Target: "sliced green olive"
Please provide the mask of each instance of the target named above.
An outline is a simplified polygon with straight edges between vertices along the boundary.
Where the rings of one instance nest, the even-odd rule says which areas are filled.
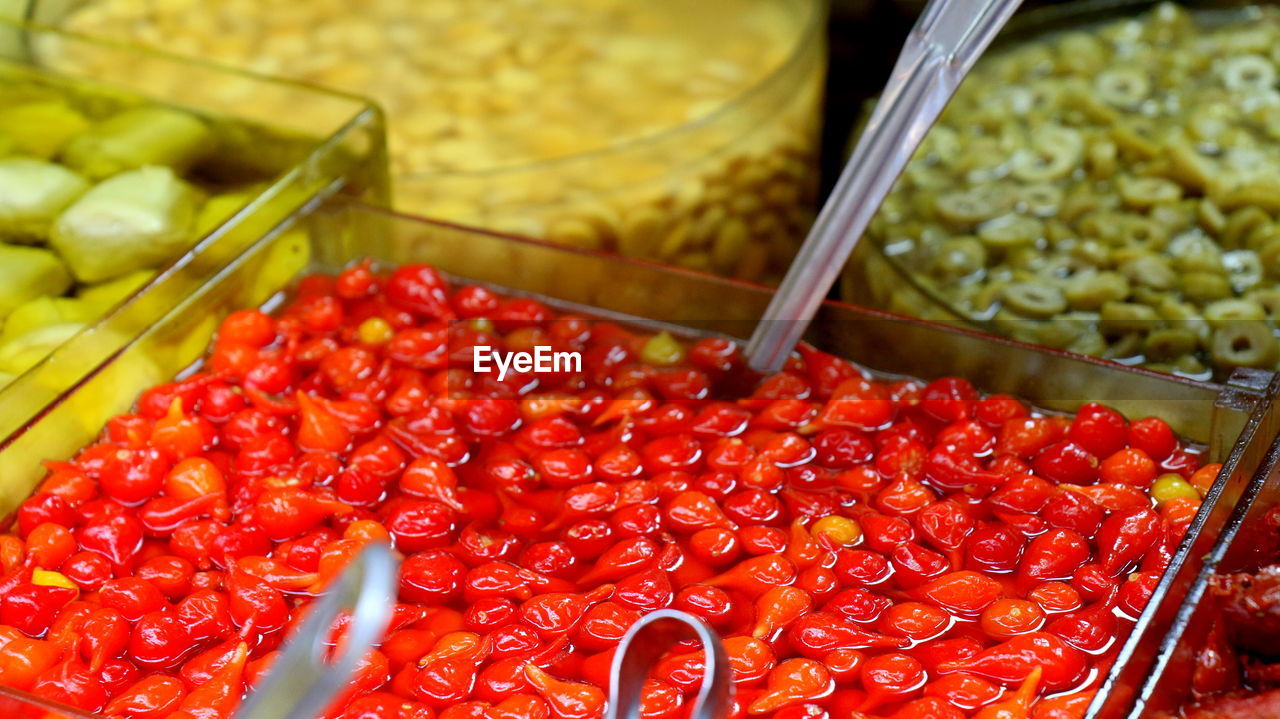
[[[1130,290],[1129,281],[1119,273],[1111,271],[1090,271],[1079,272],[1066,280],[1064,286],[1064,295],[1071,308],[1079,310],[1097,310],[1107,303],[1120,301],[1129,296]]]
[[[1275,318],[1280,316],[1280,289],[1274,288],[1266,288],[1252,291],[1245,296],[1262,307],[1268,316]]]
[[[1182,196],[1182,190],[1180,186],[1169,180],[1157,177],[1124,177],[1117,178],[1117,189],[1122,199],[1126,205],[1132,208],[1145,210],[1157,205],[1170,204],[1177,202]]]
[[[1226,275],[1197,271],[1184,273],[1181,278],[1182,290],[1184,296],[1193,301],[1203,303],[1226,298],[1232,296],[1232,289]]]
[[[1219,72],[1225,87],[1233,92],[1246,93],[1257,93],[1273,89],[1276,81],[1276,69],[1269,59],[1256,54],[1245,54],[1224,59],[1221,63]]]
[[[981,242],[971,237],[962,237],[945,241],[939,245],[930,264],[931,274],[940,278],[951,279],[966,277],[983,269],[987,260],[987,251]]]
[[[1128,66],[1107,69],[1097,75],[1094,85],[1095,92],[1101,100],[1112,106],[1122,110],[1134,110],[1151,94],[1151,81],[1146,71],[1137,67]]]
[[[1143,353],[1148,359],[1156,361],[1169,361],[1194,352],[1198,349],[1199,342],[1195,333],[1183,328],[1162,328],[1151,331],[1143,342]]]
[[[1155,309],[1143,304],[1128,302],[1106,302],[1101,309],[1101,325],[1106,333],[1129,332],[1144,332],[1152,330],[1160,324],[1161,320]]]
[[[1178,285],[1178,277],[1167,258],[1157,255],[1144,253],[1122,263],[1118,269],[1131,283],[1148,287],[1159,290],[1170,290]]]
[[[1181,236],[1170,242],[1166,249],[1173,260],[1174,267],[1181,272],[1205,272],[1220,273],[1225,272],[1222,250],[1209,238],[1198,232]]]
[[[1061,188],[1049,183],[1037,183],[1021,187],[1017,193],[1018,203],[1023,207],[1027,213],[1040,217],[1047,218],[1056,214],[1063,200],[1063,192]]]
[[[1033,245],[1043,237],[1043,222],[1034,218],[1013,214],[1008,214],[985,222],[978,227],[977,237],[988,247],[994,249],[1006,249],[1021,246]]]
[[[1006,286],[1002,295],[1003,304],[1012,311],[1024,316],[1042,319],[1046,319],[1065,311],[1068,306],[1062,292],[1055,286],[1043,283],[1021,282]]]
[[[967,190],[947,193],[938,196],[935,201],[935,209],[940,218],[946,221],[961,225],[975,225],[999,216],[1008,210],[1012,204],[1002,191],[992,189],[975,188]]]
[[[1277,341],[1270,328],[1263,322],[1240,321],[1227,324],[1214,330],[1211,348],[1211,357],[1214,364],[1221,368],[1243,367],[1264,368],[1275,367],[1278,351]]]
[[[1109,359],[1126,360],[1142,355],[1143,345],[1146,329],[1126,332],[1112,337],[1110,343],[1101,356]]]
[[[1210,303],[1203,309],[1203,315],[1206,321],[1215,329],[1234,322],[1243,321],[1266,321],[1266,313],[1263,307],[1257,303],[1247,299],[1231,298]]]
[[[1060,180],[1082,165],[1084,145],[1078,130],[1057,125],[1048,125],[1038,129],[1031,138],[1030,146],[1016,151],[1010,159],[1010,175],[1025,182],[1038,183]]]

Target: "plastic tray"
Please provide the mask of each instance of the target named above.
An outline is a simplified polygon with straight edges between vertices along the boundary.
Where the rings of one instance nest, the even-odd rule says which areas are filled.
[[[179,299],[190,294],[208,274],[210,268],[227,263],[283,220],[319,196],[344,190],[382,201],[386,196],[384,136],[381,113],[365,100],[284,82],[278,82],[131,47],[81,38],[54,30],[0,19],[0,73],[72,93],[95,102],[133,104],[144,101],[179,107],[208,118],[225,143],[217,166],[266,178],[265,188],[239,211],[199,239],[188,252],[161,269],[153,280],[114,310],[67,342],[0,391],[0,443],[40,413],[41,409],[161,318]],[[51,39],[78,52],[99,55],[112,70],[102,75],[84,76],[54,72],[41,66],[29,49]],[[170,74],[182,90],[158,95],[137,71],[144,68]],[[228,115],[213,88],[255,99],[251,109]],[[33,470],[0,458],[0,475],[24,482]],[[0,486],[0,506],[15,499]],[[298,109],[295,113],[277,111],[288,106]]]
[[[31,490],[42,459],[67,457],[94,437],[109,416],[127,410],[144,387],[179,374],[199,359],[221,316],[235,308],[271,304],[303,272],[336,269],[358,258],[373,257],[388,263],[428,262],[455,276],[607,315],[628,315],[633,322],[680,327],[683,331],[745,336],[769,298],[766,290],[753,285],[443,224],[420,221],[340,201],[288,220],[225,266],[192,265],[208,271],[198,289],[178,302],[153,325],[123,345],[118,354],[89,373],[74,389],[67,391],[0,448],[0,467],[15,468],[5,475],[3,514]],[[946,374],[965,377],[987,392],[1010,392],[1045,408],[1069,411],[1088,401],[1103,401],[1131,416],[1151,414],[1167,418],[1180,433],[1202,444],[1225,468],[1147,610],[1124,647],[1090,716],[1123,717],[1155,659],[1182,597],[1202,570],[1202,558],[1267,458],[1267,451],[1280,428],[1279,377],[1265,372],[1238,373],[1228,387],[1167,376],[869,310],[830,301],[821,310],[810,337],[819,347],[848,357],[875,371],[928,378]],[[0,689],[0,716],[47,716],[47,705],[32,704],[17,693]]]

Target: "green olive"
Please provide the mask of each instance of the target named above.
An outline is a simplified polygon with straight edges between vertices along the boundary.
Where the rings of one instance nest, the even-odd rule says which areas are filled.
[[[1090,141],[1087,148],[1086,163],[1089,172],[1095,179],[1104,180],[1112,177],[1118,166],[1118,148],[1114,141],[1106,137],[1097,137]]]
[[[1021,215],[1009,214],[986,221],[978,227],[977,237],[990,249],[1005,249],[1036,244],[1043,236],[1043,223],[1039,220]]]
[[[1170,242],[1166,249],[1168,253],[1173,259],[1173,265],[1179,272],[1203,272],[1220,273],[1225,272],[1222,250],[1207,237],[1198,233],[1181,236]]]
[[[987,260],[987,251],[981,242],[971,237],[962,237],[948,240],[939,245],[930,264],[931,274],[944,279],[954,279],[966,277],[983,269]]]
[[[1248,94],[1254,94],[1273,90],[1276,80],[1276,68],[1268,59],[1256,54],[1244,54],[1222,60],[1219,70],[1224,86],[1231,91]]]
[[[1280,317],[1280,8],[1259,7],[1248,16],[1204,23],[1183,8],[1163,3],[1142,16],[1034,40],[993,52],[979,62],[898,184],[868,234],[958,310],[991,325],[991,330],[1048,346],[1154,366],[1186,376],[1218,377],[1236,361],[1257,363],[1256,354],[1280,353],[1280,341],[1261,336],[1257,327]],[[1235,360],[1225,330],[1240,327]]]
[[[1169,235],[1167,230],[1158,223],[1148,217],[1136,215],[1125,215],[1118,219],[1114,228],[1113,240],[1114,244],[1124,247],[1153,251],[1163,248],[1168,241]]]
[[[1101,324],[1105,333],[1140,332],[1147,332],[1157,327],[1162,322],[1155,309],[1146,305],[1130,302],[1107,302],[1100,308]]]
[[[1097,313],[1069,312],[1056,317],[1053,321],[1039,323],[1033,342],[1058,349],[1067,349],[1089,333],[1096,333],[1096,326],[1098,318]]]
[[[1067,310],[1067,302],[1062,293],[1056,286],[1042,283],[1021,282],[1007,285],[1002,294],[1002,300],[1005,307],[1020,315],[1042,319],[1046,319]]]
[[[1155,206],[1175,203],[1182,198],[1182,190],[1179,185],[1167,179],[1156,177],[1131,177],[1123,176],[1117,179],[1117,188],[1121,198],[1127,206],[1136,209],[1145,210]]]
[[[1156,361],[1169,361],[1194,352],[1198,349],[1199,343],[1196,334],[1184,328],[1162,328],[1151,331],[1143,342],[1143,353],[1148,359]]]
[[[1197,271],[1184,273],[1181,277],[1182,293],[1189,299],[1196,302],[1204,303],[1226,298],[1232,295],[1232,289],[1228,279],[1224,275],[1208,272]]]
[[[1037,183],[1021,187],[1017,193],[1019,206],[1028,213],[1043,218],[1051,217],[1056,214],[1063,200],[1063,192],[1061,188],[1049,183]]]
[[[1112,335],[1109,345],[1102,355],[1106,359],[1123,360],[1128,360],[1142,355],[1146,330],[1136,330],[1122,333],[1117,336]],[[1104,328],[1104,335],[1107,328]]]
[[[1266,323],[1253,321],[1242,321],[1226,324],[1214,330],[1210,351],[1212,360],[1216,366],[1225,369],[1235,367],[1274,368],[1277,359],[1278,349],[1276,338]]]
[[[1206,198],[1202,198],[1198,203],[1197,210],[1197,217],[1199,224],[1205,231],[1218,237],[1220,243],[1225,247],[1239,247],[1240,245],[1226,236],[1226,231],[1228,224],[1228,219],[1216,205]],[[1267,216],[1263,213],[1264,221]]]
[[[1069,345],[1066,349],[1071,352],[1092,356],[1102,356],[1106,349],[1107,345],[1106,340],[1100,332],[1092,331],[1083,334]]]
[[[974,188],[969,190],[946,193],[938,196],[935,201],[935,210],[941,219],[959,225],[975,225],[999,216],[1010,208],[1013,203],[1004,197],[1002,192],[995,189]]]
[[[1136,257],[1127,260],[1120,265],[1119,270],[1131,283],[1159,290],[1170,290],[1178,285],[1178,277],[1167,259],[1158,255],[1144,253]]]
[[[1071,308],[1079,310],[1097,310],[1107,303],[1120,301],[1129,296],[1130,288],[1128,280],[1120,273],[1109,271],[1095,271],[1090,270],[1077,273],[1065,281],[1064,296]]]
[[[1095,35],[1085,32],[1072,32],[1059,38],[1056,50],[1059,71],[1065,74],[1081,76],[1093,76],[1105,66],[1109,54],[1107,46]]]
[[[1280,289],[1274,288],[1266,288],[1252,291],[1245,296],[1262,307],[1268,316],[1275,318],[1280,316]]]
[[[1275,278],[1280,278],[1280,238],[1276,238],[1268,243],[1259,250],[1257,254],[1263,270],[1268,277]]]
[[[1115,108],[1123,110],[1135,110],[1151,93],[1151,81],[1146,71],[1139,67],[1114,67],[1103,71],[1096,76],[1094,89],[1100,99]]]
[[[1257,303],[1247,299],[1233,299],[1218,300],[1205,306],[1203,313],[1205,320],[1215,329],[1234,322],[1245,321],[1266,321],[1266,312],[1262,306]]]
[[[1083,140],[1077,130],[1057,125],[1046,125],[1036,130],[1032,136],[1028,147],[1017,150],[1010,159],[1010,174],[1019,180],[1031,183],[1049,182],[1063,179],[1082,164],[1084,147]]]

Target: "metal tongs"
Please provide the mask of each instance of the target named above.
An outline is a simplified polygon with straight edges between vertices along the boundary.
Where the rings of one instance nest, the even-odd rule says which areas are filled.
[[[388,544],[374,543],[362,550],[312,605],[307,616],[288,639],[268,674],[236,712],[235,719],[313,719],[326,709],[346,689],[361,658],[381,641],[390,623],[395,605],[398,579],[398,563]],[[347,611],[350,616],[340,653],[331,661],[325,661],[335,621]]]
[[[798,342],[845,263],[903,169],[970,69],[1020,4],[1021,0],[931,0],[910,34],[884,90],[837,183],[748,344],[746,352],[751,368],[764,373],[778,372]]]

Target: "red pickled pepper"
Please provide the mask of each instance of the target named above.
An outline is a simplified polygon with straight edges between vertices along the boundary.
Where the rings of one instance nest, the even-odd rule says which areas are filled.
[[[190,719],[227,715],[269,663],[309,600],[368,541],[389,541],[405,555],[395,622],[381,649],[370,654],[331,716],[349,719],[599,717],[613,648],[642,613],[669,605],[699,615],[722,633],[738,693],[735,716],[932,718],[1064,716],[1091,694],[1080,682],[1100,670],[1148,597],[1198,502],[1181,496],[1158,507],[1147,492],[1155,471],[1180,471],[1203,493],[1214,477],[1158,418],[1130,422],[1101,405],[1087,405],[1076,418],[1038,415],[1010,396],[981,397],[964,379],[879,383],[845,361],[803,345],[782,373],[763,379],[749,375],[736,347],[718,338],[685,346],[602,322],[558,317],[532,299],[504,299],[477,286],[454,290],[430,267],[406,266],[385,277],[364,262],[333,278],[307,277],[279,318],[242,310],[224,320],[207,370],[149,391],[72,462],[55,463],[0,548],[0,682],[115,716]],[[469,372],[474,343],[523,350],[539,343],[583,352],[585,371],[496,380]],[[643,693],[646,718],[679,717],[698,688],[701,654],[683,648],[660,662]]]

